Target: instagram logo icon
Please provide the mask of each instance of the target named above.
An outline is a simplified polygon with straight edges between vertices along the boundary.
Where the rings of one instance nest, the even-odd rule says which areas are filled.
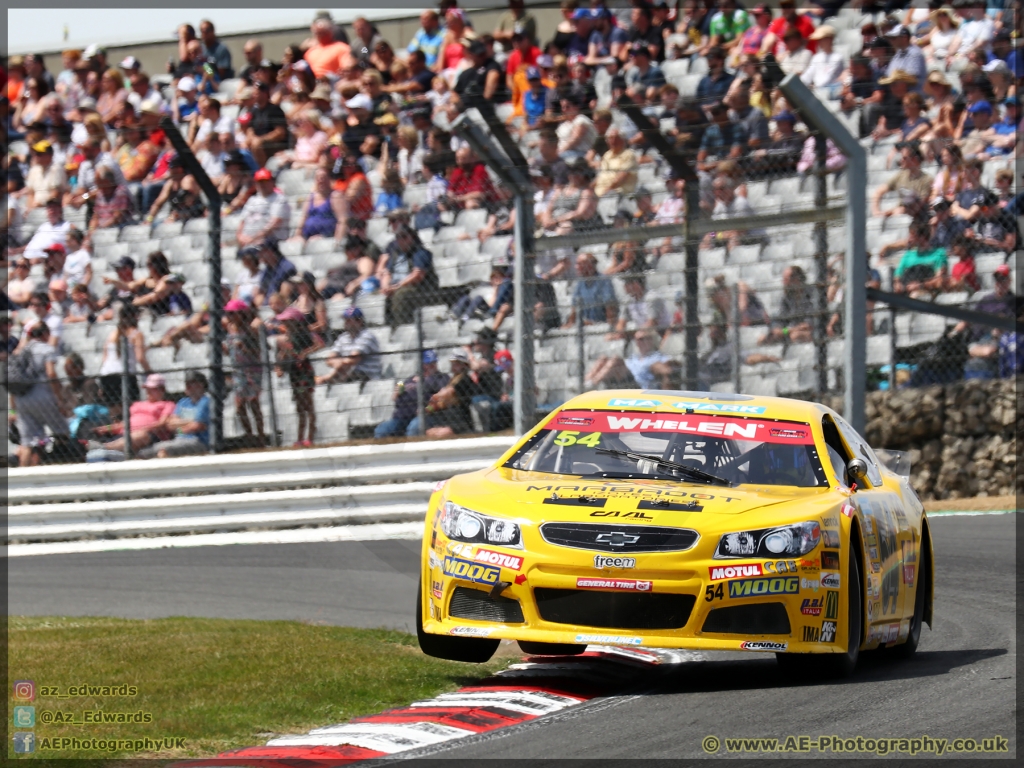
[[[35,697],[35,685],[33,680],[20,680],[13,683],[13,696],[15,700],[24,701],[32,701]]]

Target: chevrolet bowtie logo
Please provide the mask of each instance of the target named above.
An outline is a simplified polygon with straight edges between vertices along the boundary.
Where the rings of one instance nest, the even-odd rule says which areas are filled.
[[[608,544],[615,547],[621,547],[628,543],[629,544],[637,543],[640,537],[636,535],[616,531],[608,533],[602,533],[597,536],[595,540],[598,543]]]

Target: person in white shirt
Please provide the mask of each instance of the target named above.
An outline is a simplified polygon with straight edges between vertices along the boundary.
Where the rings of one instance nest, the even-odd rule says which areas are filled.
[[[735,184],[731,179],[719,175],[713,182],[713,191],[716,202],[712,214],[712,220],[725,220],[742,217],[755,216],[756,212],[746,197],[736,195]],[[763,237],[766,232],[762,229],[753,229],[744,231],[735,230],[714,232],[707,235],[702,243],[703,247],[713,247],[725,244],[730,250],[746,239]]]
[[[226,171],[225,164],[230,155],[224,149],[221,134],[214,132],[207,137],[204,148],[197,152],[196,156],[204,170],[214,183],[218,183]]]
[[[131,89],[126,99],[135,109],[136,113],[141,113],[143,104],[148,102],[161,112],[165,107],[165,101],[160,91],[151,88],[149,77],[145,72],[137,72],[130,75]]]
[[[812,55],[809,65],[800,76],[805,85],[830,99],[837,99],[841,93],[842,87],[840,80],[845,65],[843,55],[833,50],[833,46],[836,33],[835,29],[828,25],[821,25],[811,35],[809,40],[818,41],[818,51]]]
[[[60,198],[58,197],[50,200],[46,203],[47,221],[40,225],[24,249],[24,255],[33,262],[42,262],[46,257],[45,249],[55,243],[66,244],[67,234],[72,225],[63,219],[63,211]]]
[[[54,162],[54,151],[50,141],[42,140],[32,146],[32,161],[30,169],[25,181],[26,210],[43,206],[52,196],[62,194],[66,184],[66,178],[64,167]]]
[[[958,70],[964,68],[970,61],[970,54],[977,48],[989,48],[994,34],[994,21],[986,15],[986,7],[985,2],[974,2],[971,7],[958,9],[958,13],[964,20],[957,34],[949,46],[946,62],[946,70],[952,68]]]
[[[66,282],[69,290],[80,284],[89,285],[93,277],[93,271],[91,261],[91,255],[88,249],[84,244],[84,234],[76,228],[71,228],[67,234],[67,248],[69,252],[66,257],[62,271],[62,277]]]
[[[278,240],[288,239],[291,213],[290,206],[285,195],[274,187],[274,178],[270,171],[264,168],[257,171],[253,177],[257,193],[251,196],[242,208],[241,219],[237,232],[237,244],[241,247],[272,237]]]

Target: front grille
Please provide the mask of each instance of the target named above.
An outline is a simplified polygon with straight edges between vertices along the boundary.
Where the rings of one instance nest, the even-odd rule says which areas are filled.
[[[500,623],[524,623],[524,617],[519,601],[499,596],[492,598],[487,592],[463,587],[456,587],[449,603],[449,613],[450,617]]]
[[[698,541],[699,533],[689,529],[635,525],[619,525],[572,523],[545,523],[540,528],[543,539],[552,544],[581,549],[620,553],[631,552],[663,552],[688,550]]]
[[[708,633],[755,635],[767,634],[778,635],[787,635],[792,633],[787,611],[781,602],[734,606],[712,609],[705,620],[702,631]]]
[[[696,599],[693,595],[648,593],[638,594],[566,589],[536,588],[534,594],[540,616],[543,620],[554,623],[618,629],[677,629],[685,627]]]

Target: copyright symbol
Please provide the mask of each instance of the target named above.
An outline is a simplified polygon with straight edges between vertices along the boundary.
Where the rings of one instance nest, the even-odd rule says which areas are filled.
[[[702,741],[702,746],[705,752],[711,754],[716,753],[719,749],[721,745],[719,738],[713,735],[708,735]]]
[[[40,713],[40,721],[45,724],[52,723],[53,719],[53,713],[47,710],[45,710]]]

